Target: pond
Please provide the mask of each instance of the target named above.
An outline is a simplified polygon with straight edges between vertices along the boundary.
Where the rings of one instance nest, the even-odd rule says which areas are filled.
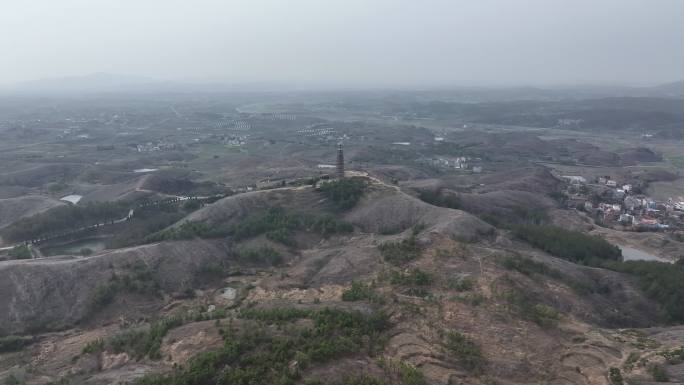
[[[662,257],[653,255],[638,249],[630,248],[632,247],[622,246],[618,245],[622,251],[624,261],[637,261],[635,260],[654,261],[670,263],[672,262]]]
[[[47,256],[66,255],[81,255],[81,249],[90,249],[94,253],[102,251],[106,249],[105,239],[99,238],[91,238],[89,239],[84,239],[64,244],[46,247],[40,250]]]

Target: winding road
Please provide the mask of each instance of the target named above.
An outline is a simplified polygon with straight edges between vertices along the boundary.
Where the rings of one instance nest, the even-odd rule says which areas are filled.
[[[3,247],[0,247],[0,251],[7,251],[23,245],[35,245],[47,241],[79,233],[83,231],[95,229],[102,227],[109,226],[125,222],[131,219],[135,216],[136,209],[164,204],[171,204],[191,200],[195,200],[200,201],[217,198],[219,199],[225,197],[225,193],[220,195],[188,197],[186,196],[175,196],[172,198],[144,203],[130,209],[126,216],[118,219],[106,221],[99,223],[70,230],[69,231],[40,238],[28,241],[26,241]]]

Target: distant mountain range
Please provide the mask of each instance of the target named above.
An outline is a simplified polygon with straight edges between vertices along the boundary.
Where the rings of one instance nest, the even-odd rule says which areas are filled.
[[[153,86],[162,83],[149,78],[139,76],[115,74],[103,73],[88,74],[90,75],[80,76],[50,78],[27,81],[16,83],[8,87],[9,90],[25,92],[77,92],[110,91],[119,91],[149,86]]]
[[[95,73],[90,75],[41,79],[21,82],[8,86],[0,87],[0,91],[12,93],[46,93],[50,94],[75,93],[160,92],[188,92],[265,91],[283,91],[306,90],[307,87],[261,83],[250,83],[230,84],[215,82],[198,83],[162,80],[141,76],[106,73]],[[592,86],[588,85],[545,87],[447,87],[432,91],[467,95],[474,99],[525,100],[543,100],[568,98],[579,99],[609,97],[651,97],[684,98],[684,80],[650,87],[620,86]]]
[[[143,76],[103,73],[95,73],[90,75],[41,79],[21,82],[0,88],[0,92],[36,94],[40,93],[55,94],[78,94],[132,92],[211,92],[292,90],[292,87],[263,83],[247,83],[231,84],[216,82],[189,82],[162,80]]]
[[[655,90],[659,91],[663,96],[676,97],[684,97],[684,81],[677,81],[679,82],[666,83],[653,88]]]

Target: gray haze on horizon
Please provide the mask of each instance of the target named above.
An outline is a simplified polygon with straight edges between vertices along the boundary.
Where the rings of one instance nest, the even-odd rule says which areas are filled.
[[[186,82],[265,83],[312,86],[355,87],[476,85],[489,86],[572,84],[653,84],[684,79],[684,0],[286,0],[33,0],[29,1],[7,0],[0,14],[0,85],[35,79],[76,76],[99,72],[115,73]]]

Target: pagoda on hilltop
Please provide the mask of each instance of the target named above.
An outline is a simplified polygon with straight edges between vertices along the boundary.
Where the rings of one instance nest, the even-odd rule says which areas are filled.
[[[336,170],[337,178],[342,179],[345,177],[344,163],[344,159],[343,148],[342,143],[338,143],[337,159],[336,164]]]

